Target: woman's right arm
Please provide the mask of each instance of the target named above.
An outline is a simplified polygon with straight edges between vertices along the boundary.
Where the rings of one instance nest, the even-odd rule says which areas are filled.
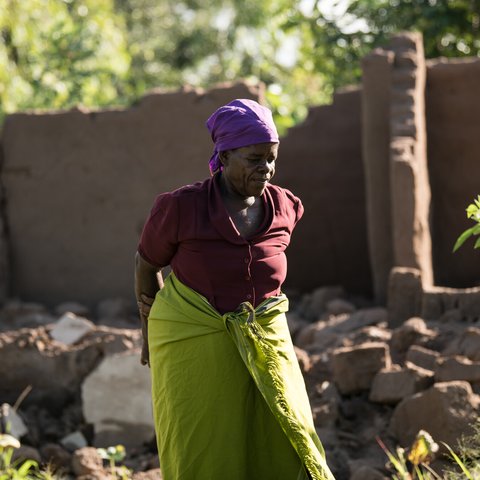
[[[142,365],[149,365],[148,334],[148,316],[157,292],[163,287],[163,279],[160,270],[143,259],[141,255],[137,252],[135,256],[135,292],[141,320],[143,343],[141,357],[141,361]]]

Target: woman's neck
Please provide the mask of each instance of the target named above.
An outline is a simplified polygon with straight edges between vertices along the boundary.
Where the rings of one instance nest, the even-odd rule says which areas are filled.
[[[254,196],[250,196],[246,197],[238,193],[228,182],[223,175],[220,175],[219,182],[220,180],[220,190],[223,198],[228,205],[236,211],[240,211],[252,207],[258,200],[258,198]]]

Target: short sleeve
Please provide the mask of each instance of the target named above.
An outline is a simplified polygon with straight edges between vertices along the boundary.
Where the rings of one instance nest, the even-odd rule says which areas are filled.
[[[304,209],[303,205],[301,201],[298,197],[295,197],[296,202],[295,203],[294,208],[296,212],[295,225],[302,217],[304,213]]]
[[[178,199],[170,193],[165,193],[157,197],[149,216],[144,226],[138,247],[139,254],[149,263],[159,268],[169,265],[177,250],[178,242]]]
[[[304,212],[304,208],[302,203],[300,199],[287,189],[283,189],[286,199],[286,206],[291,223],[291,227],[293,231],[293,229],[297,223],[302,217]]]

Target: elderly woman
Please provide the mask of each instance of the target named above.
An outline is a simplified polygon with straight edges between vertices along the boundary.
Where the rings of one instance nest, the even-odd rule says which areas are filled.
[[[216,147],[210,162],[211,178],[158,196],[144,227],[136,257],[135,289],[141,315],[144,341],[141,362],[151,367],[154,418],[161,467],[164,480],[261,480],[334,479],[325,461],[323,448],[316,434],[305,387],[290,338],[285,316],[289,302],[281,290],[287,271],[285,252],[295,225],[304,212],[301,201],[287,190],[271,184],[278,153],[279,138],[270,111],[254,101],[240,99],[218,109],[206,122]],[[159,271],[168,264],[172,271],[164,283]]]

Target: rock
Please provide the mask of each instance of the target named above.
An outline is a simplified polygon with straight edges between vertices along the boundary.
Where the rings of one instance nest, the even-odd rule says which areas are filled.
[[[85,318],[79,317],[69,311],[61,317],[50,332],[50,336],[57,341],[69,345],[76,343],[83,338],[86,334],[95,329],[95,325]]]
[[[346,315],[342,315],[337,317],[333,317],[328,321],[322,321],[316,322],[315,327],[313,330],[312,340],[309,346],[308,344],[309,349],[318,352],[323,352],[331,348],[336,347],[340,336],[334,325],[334,322],[341,321],[348,316]]]
[[[411,345],[408,350],[406,356],[406,361],[414,364],[421,368],[429,370],[434,371],[437,359],[441,356],[438,352],[416,345]]]
[[[88,339],[93,342],[97,343],[105,355],[120,353],[136,348],[141,347],[142,341],[141,331],[138,329],[120,329],[103,326],[98,326],[96,329],[88,334]]]
[[[47,443],[40,448],[40,452],[42,459],[43,463],[49,464],[53,469],[55,471],[60,470],[64,472],[70,470],[72,458],[72,454],[70,453],[59,445],[54,443]]]
[[[442,313],[438,320],[442,323],[457,323],[462,321],[463,317],[462,312],[458,309],[449,309]]]
[[[312,367],[312,363],[308,354],[305,350],[301,349],[298,347],[294,346],[294,348],[298,362],[300,366],[300,368],[303,374],[307,373],[311,368]]]
[[[405,352],[412,344],[425,342],[427,340],[435,337],[436,333],[432,330],[428,329],[424,320],[418,317],[413,317],[408,320],[401,326],[395,329],[392,334],[391,345],[392,349],[401,352]]]
[[[390,430],[403,447],[411,444],[419,430],[423,429],[430,433],[437,443],[443,441],[453,448],[462,435],[468,435],[472,433],[472,426],[478,418],[477,410],[479,403],[479,398],[473,394],[470,383],[461,381],[437,383],[425,391],[416,394],[400,402],[395,409],[390,422]]]
[[[443,352],[444,355],[459,355],[464,356],[473,361],[480,361],[480,329],[475,327],[469,327],[457,337],[453,339]]]
[[[473,362],[464,357],[456,356],[457,357],[443,358],[438,358],[435,370],[435,380],[441,382],[445,382],[455,380],[464,380],[473,383],[480,382],[480,362]]]
[[[40,454],[42,457],[43,463],[46,463],[52,466],[54,470],[60,469],[63,471],[70,470],[72,461],[72,454],[68,452],[63,448],[55,443],[47,443],[40,448]]]
[[[314,336],[316,331],[322,329],[322,322],[315,322],[304,327],[300,329],[295,338],[295,345],[303,349],[305,349],[312,345],[314,341]]]
[[[60,443],[67,451],[73,452],[77,450],[88,446],[88,442],[84,436],[80,431],[76,431],[61,439]]]
[[[332,361],[334,382],[342,394],[350,394],[369,389],[376,373],[382,369],[390,367],[391,363],[390,355],[388,345],[384,343],[371,342],[352,347],[347,347],[336,349],[333,353]]]
[[[396,366],[390,369],[384,369],[377,373],[373,380],[369,400],[376,403],[389,404],[395,404],[408,397],[433,385],[433,372],[419,368],[407,363],[407,367],[403,368]],[[408,368],[409,366],[414,368]]]
[[[316,289],[311,293],[303,296],[298,309],[300,315],[310,321],[316,321],[325,312],[328,301],[343,297],[345,293],[343,287],[337,286],[333,286],[331,287],[321,287]]]
[[[326,304],[326,311],[330,314],[334,315],[338,315],[348,313],[348,314],[353,313],[356,309],[354,305],[346,300],[337,298],[329,301]]]
[[[350,315],[348,319],[342,322],[340,329],[343,333],[349,332],[365,327],[372,325],[376,325],[388,322],[388,312],[385,308],[381,307],[374,307],[372,308],[362,309],[355,312]]]
[[[95,475],[99,473],[104,473],[103,466],[103,462],[96,449],[92,447],[85,447],[75,451],[72,458],[72,467],[73,471],[77,477],[87,475]]]
[[[58,342],[53,342],[44,326],[37,329],[25,329],[0,334],[0,391],[4,397],[13,397],[13,402],[27,385],[31,385],[33,389],[27,400],[36,395],[48,395],[54,398],[62,390],[74,391],[79,388],[84,378],[93,368],[102,354],[101,346],[86,342],[71,347]]]
[[[387,318],[387,312],[384,308],[376,307],[356,311],[351,314],[330,315],[328,319],[315,322],[304,329],[296,336],[296,344],[306,349],[318,351],[324,351],[330,348],[338,347],[341,340],[346,335],[367,326],[386,322]]]
[[[132,480],[160,480],[164,479],[159,468],[155,469],[154,469],[143,472],[137,472],[133,474]]]
[[[108,356],[102,362],[85,380],[82,386],[82,395],[84,415],[87,422],[94,424],[95,431],[94,446],[105,447],[119,443],[129,447],[141,445],[144,441],[148,441],[154,435],[151,401],[151,393],[150,370],[139,363],[140,353],[137,349],[130,352]]]
[[[367,465],[362,465],[357,469],[353,471],[350,477],[350,480],[388,480],[388,478],[379,471],[372,467]]]
[[[297,314],[293,312],[288,312],[286,315],[288,325],[291,337],[295,341],[296,336],[301,330],[309,325],[307,321]]]
[[[14,450],[13,452],[11,461],[13,462],[18,461],[22,462],[26,460],[33,460],[39,464],[41,461],[41,457],[39,451],[35,448],[25,445],[21,445],[20,448]]]
[[[315,397],[312,401],[312,410],[314,421],[316,427],[334,427],[339,415],[339,410],[340,396],[334,384],[326,381],[317,386]]]
[[[359,329],[353,332],[343,339],[341,346],[351,346],[369,342],[389,342],[391,338],[391,332],[387,329],[375,326],[370,326]]]
[[[330,427],[316,427],[316,432],[320,439],[326,451],[327,450],[332,450],[338,444],[339,440],[337,434],[337,429]]]
[[[420,270],[412,268],[398,267],[394,267],[390,272],[388,283],[388,295],[387,306],[389,314],[389,323],[391,328],[395,328],[401,326],[403,322],[410,318],[420,315],[422,298],[422,282]]]
[[[28,433],[28,429],[21,417],[9,404],[5,403],[0,406],[0,416],[1,424],[8,427],[7,429],[9,434],[15,438],[19,440]]]
[[[60,317],[69,312],[77,316],[82,317],[87,317],[90,315],[89,308],[82,304],[75,302],[64,302],[56,306],[54,310],[56,315]]]

